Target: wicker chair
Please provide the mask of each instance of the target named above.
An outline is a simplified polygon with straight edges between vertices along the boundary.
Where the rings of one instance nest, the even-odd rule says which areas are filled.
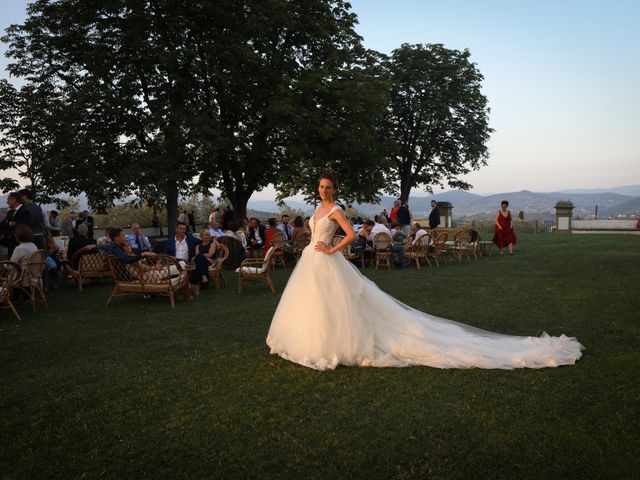
[[[214,263],[209,267],[208,271],[208,275],[211,282],[212,282],[216,289],[220,289],[221,282],[226,285],[226,281],[222,275],[222,268],[223,264],[229,256],[229,248],[224,244],[218,242],[217,250],[214,259]]]
[[[471,232],[467,230],[459,232],[455,234],[454,241],[454,245],[447,249],[458,259],[460,264],[462,261],[462,257],[466,255],[467,259],[471,260],[470,259],[470,254],[472,254],[477,261],[476,243],[471,241]]]
[[[245,259],[236,271],[239,275],[239,293],[242,294],[245,281],[250,280],[267,283],[271,289],[272,293],[276,294],[275,288],[269,275],[269,271],[276,248],[273,246],[269,248],[264,259],[257,259],[251,258]]]
[[[132,293],[143,294],[156,294],[169,297],[172,309],[175,307],[175,294],[182,289],[186,298],[190,298],[188,277],[188,273],[174,257],[163,255],[154,256],[147,259],[127,264],[121,262],[114,256],[107,256],[107,262],[111,270],[115,283],[114,288],[106,304],[108,306],[115,296],[127,296]]]
[[[48,309],[48,305],[45,294],[43,284],[43,276],[46,265],[46,252],[43,250],[38,250],[31,255],[23,269],[22,284],[22,290],[26,292],[29,296],[33,311],[36,312],[36,293],[38,293],[46,309]]]
[[[295,238],[293,242],[293,253],[298,261],[305,247],[309,245],[311,238],[310,233],[303,231],[298,233]]]
[[[284,269],[286,269],[286,263],[284,253],[284,249],[285,243],[283,233],[278,232],[273,235],[270,242],[272,246],[276,249],[273,255],[271,265],[274,269],[279,259]]]
[[[1,308],[10,308],[18,320],[22,320],[12,301],[12,294],[14,287],[19,286],[22,276],[22,268],[16,263],[8,261],[0,261],[0,302]]]
[[[433,245],[429,247],[428,254],[428,258],[433,258],[435,261],[437,267],[439,268],[440,263],[439,258],[447,258],[444,255],[447,249],[446,243],[448,239],[448,235],[445,231],[435,236],[433,243]]]
[[[404,254],[407,259],[415,261],[417,268],[420,269],[420,265],[422,260],[426,260],[426,261],[430,268],[431,264],[429,260],[429,243],[430,235],[423,235],[418,239],[416,243],[407,248]]]
[[[495,244],[492,240],[482,240],[480,235],[478,233],[477,244],[477,253],[479,257],[488,256],[490,256],[491,247]]]
[[[380,262],[385,262],[389,270],[391,270],[391,260],[393,252],[392,253],[391,246],[393,245],[393,241],[391,237],[387,234],[383,232],[380,232],[375,235],[373,240],[375,252],[375,269],[378,270]]]
[[[83,285],[87,279],[96,279],[108,277],[112,277],[112,273],[106,261],[107,255],[103,252],[95,249],[95,246],[88,246],[92,248],[85,247],[75,253],[67,267],[66,275],[75,279],[78,284],[79,291],[83,291]],[[77,265],[77,269],[74,269],[74,265]]]
[[[366,268],[365,257],[365,252],[372,252],[373,250],[369,248],[361,248],[356,250],[352,250],[351,246],[347,246],[341,250],[342,254],[347,260],[351,262],[355,262],[360,261],[362,266],[362,270]],[[330,244],[331,248],[341,242],[344,236],[339,235],[334,235],[331,240]]]

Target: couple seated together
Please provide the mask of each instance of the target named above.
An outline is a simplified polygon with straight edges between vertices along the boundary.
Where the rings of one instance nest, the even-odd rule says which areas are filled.
[[[177,260],[180,265],[184,267],[187,262],[194,262],[194,270],[190,273],[189,283],[197,285],[202,285],[208,283],[208,269],[215,261],[215,256],[218,245],[216,240],[212,238],[208,229],[202,230],[200,239],[187,234],[187,224],[178,221],[175,231],[175,236],[170,237],[165,243],[162,254],[172,257]],[[133,248],[131,243],[120,228],[110,229],[109,235],[111,242],[108,253],[116,257],[122,264],[129,265],[137,264],[142,265],[145,276],[153,278],[152,272],[159,269],[153,262],[153,256],[157,258],[158,254],[147,250],[143,251],[137,251]],[[170,276],[176,276],[180,274],[174,266]],[[138,262],[143,258],[151,260],[145,264]],[[130,267],[129,272],[133,274],[137,270]]]

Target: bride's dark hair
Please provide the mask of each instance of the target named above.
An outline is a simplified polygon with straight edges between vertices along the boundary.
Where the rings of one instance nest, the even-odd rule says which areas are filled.
[[[325,170],[322,175],[321,175],[319,180],[325,179],[331,181],[333,185],[333,187],[337,190],[339,186],[337,176],[332,170]]]

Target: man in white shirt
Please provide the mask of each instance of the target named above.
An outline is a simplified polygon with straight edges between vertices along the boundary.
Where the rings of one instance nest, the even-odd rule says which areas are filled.
[[[386,217],[381,216],[377,216],[374,218],[375,224],[371,230],[369,237],[370,241],[372,241],[378,233],[384,233],[388,235],[391,242],[390,247],[389,247],[394,254],[394,263],[396,267],[401,268],[404,263],[405,265],[404,248],[399,245],[395,245],[393,242],[393,236],[391,231],[387,225],[387,221]]]
[[[375,224],[371,230],[369,236],[369,240],[372,241],[378,233],[386,233],[392,240],[392,234],[388,227],[387,228],[387,223],[386,219],[378,215],[374,217]]]
[[[421,237],[425,235],[429,236],[428,243],[429,244],[431,244],[431,239],[429,233],[423,229],[421,225],[418,223],[413,223],[412,228],[413,236],[412,245],[415,245]]]

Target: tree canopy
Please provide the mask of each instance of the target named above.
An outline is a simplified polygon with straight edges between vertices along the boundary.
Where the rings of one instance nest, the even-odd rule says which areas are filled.
[[[492,131],[488,124],[487,98],[481,93],[482,76],[475,64],[470,61],[470,52],[447,49],[442,44],[414,45],[405,44],[393,51],[387,63],[388,74],[391,83],[388,108],[384,123],[385,137],[388,141],[390,168],[388,172],[388,180],[393,192],[399,190],[401,201],[407,201],[412,187],[425,186],[429,189],[436,185],[447,185],[453,188],[467,190],[471,186],[459,177],[485,165],[488,155],[487,142]]]
[[[48,175],[69,192],[86,191],[92,206],[103,206],[119,196],[136,193],[151,201],[166,200],[170,222],[177,217],[177,195],[217,188],[230,200],[239,215],[243,215],[250,195],[273,182],[290,192],[307,188],[304,183],[283,181],[305,158],[341,166],[353,160],[369,167],[356,169],[366,176],[373,163],[365,153],[374,149],[363,144],[372,138],[366,116],[348,124],[356,112],[383,106],[369,84],[367,98],[358,91],[365,85],[367,56],[354,29],[356,18],[345,1],[313,0],[295,3],[286,0],[216,1],[134,1],[38,0],[30,6],[26,23],[12,26],[3,40],[10,43],[11,73],[34,85],[46,83],[55,90],[55,97],[64,105],[50,155]],[[372,122],[381,115],[368,111]]]
[[[482,77],[467,51],[448,50],[441,45],[404,45],[388,57],[365,49],[354,28],[358,19],[346,1],[234,0],[112,0],[37,0],[29,6],[25,24],[10,26],[2,40],[8,43],[9,71],[25,83],[19,92],[3,82],[3,105],[8,106],[0,120],[6,138],[0,168],[22,165],[32,185],[45,194],[86,192],[91,206],[100,210],[127,195],[136,194],[152,205],[165,205],[170,225],[177,219],[178,197],[219,189],[241,218],[252,194],[273,183],[281,199],[302,192],[308,199],[315,198],[317,179],[324,168],[331,167],[342,178],[341,198],[346,201],[377,201],[379,191],[398,192],[405,201],[412,187],[445,184],[455,188],[470,188],[460,177],[486,163],[489,133],[487,100],[480,92]]]

